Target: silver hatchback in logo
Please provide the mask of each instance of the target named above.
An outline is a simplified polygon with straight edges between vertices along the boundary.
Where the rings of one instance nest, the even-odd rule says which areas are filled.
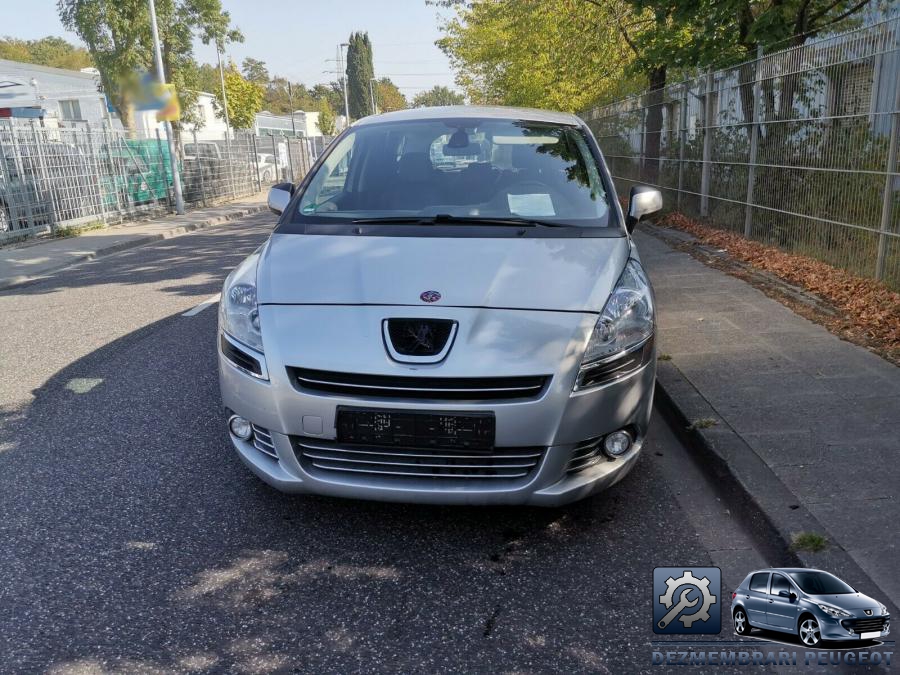
[[[441,295],[438,291],[432,290],[428,290],[420,293],[420,299],[424,302],[428,303],[432,303],[436,302],[441,299]]]

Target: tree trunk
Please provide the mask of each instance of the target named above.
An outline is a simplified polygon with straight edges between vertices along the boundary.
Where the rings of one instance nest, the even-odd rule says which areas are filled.
[[[645,162],[642,179],[651,184],[659,184],[659,176],[661,140],[666,79],[666,65],[662,65],[648,71],[649,89],[647,97],[647,109],[644,146]]]

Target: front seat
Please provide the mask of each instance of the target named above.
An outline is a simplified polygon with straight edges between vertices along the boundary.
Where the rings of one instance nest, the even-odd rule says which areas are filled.
[[[401,156],[397,162],[396,179],[388,188],[389,192],[388,204],[390,209],[407,210],[413,210],[420,209],[440,203],[440,191],[437,185],[439,176],[426,153],[412,152]]]

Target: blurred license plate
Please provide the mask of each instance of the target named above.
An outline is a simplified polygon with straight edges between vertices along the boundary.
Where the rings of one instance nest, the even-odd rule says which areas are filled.
[[[338,442],[384,446],[452,448],[489,450],[493,448],[495,435],[495,417],[493,413],[456,413],[350,408],[338,406],[336,424]]]
[[[860,639],[865,640],[880,637],[881,633],[880,631],[876,631],[872,632],[864,632],[860,634]]]

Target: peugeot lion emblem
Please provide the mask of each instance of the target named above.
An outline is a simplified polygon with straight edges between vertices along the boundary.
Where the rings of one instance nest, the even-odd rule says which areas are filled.
[[[436,302],[441,299],[441,295],[438,291],[432,290],[428,290],[420,293],[420,299],[424,302],[428,303],[432,303]]]

